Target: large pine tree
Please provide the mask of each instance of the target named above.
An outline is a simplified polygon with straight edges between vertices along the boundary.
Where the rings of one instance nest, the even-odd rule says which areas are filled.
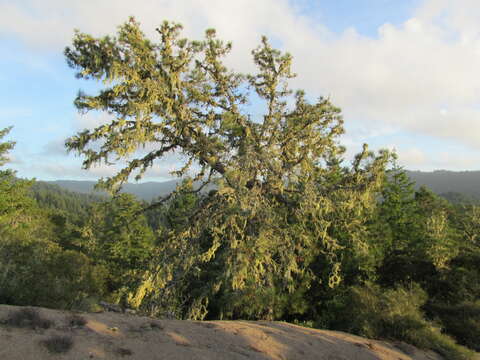
[[[214,30],[207,30],[204,41],[191,41],[180,37],[181,25],[164,22],[158,30],[159,42],[147,39],[133,18],[119,28],[117,36],[98,38],[78,32],[65,52],[69,65],[77,70],[77,77],[101,81],[104,85],[99,93],[92,95],[81,93],[74,102],[80,111],[106,111],[113,118],[108,124],[85,130],[66,140],[67,149],[85,156],[84,167],[121,160],[127,160],[125,167],[115,175],[100,182],[99,186],[114,192],[132,176],[139,180],[151,166],[172,152],[182,155],[186,162],[173,172],[178,176],[188,175],[206,185],[214,181],[218,189],[199,202],[188,226],[180,232],[173,232],[160,242],[157,260],[133,300],[136,305],[147,304],[150,309],[165,307],[166,291],[182,301],[179,316],[202,318],[214,293],[234,299],[249,298],[248,315],[254,317],[275,317],[274,310],[280,308],[278,294],[304,287],[317,278],[332,287],[341,281],[342,256],[350,252],[366,252],[364,217],[375,204],[375,196],[388,155],[385,151],[376,156],[365,147],[349,167],[341,164],[345,148],[339,144],[338,138],[344,131],[340,110],[324,97],[311,103],[303,91],[292,92],[287,83],[294,75],[291,70],[292,56],[272,48],[265,37],[252,53],[257,69],[255,74],[243,75],[227,68],[223,59],[231,51],[231,44],[218,40]],[[265,111],[262,117],[250,116],[248,102],[254,96],[263,100]],[[229,310],[220,306],[219,314],[243,314],[229,301]],[[315,274],[309,266],[320,257],[323,271]],[[189,291],[193,280],[198,282],[195,292]]]

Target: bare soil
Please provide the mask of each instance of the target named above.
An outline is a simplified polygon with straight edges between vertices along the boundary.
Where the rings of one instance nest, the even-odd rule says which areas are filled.
[[[50,320],[52,325],[47,328],[31,325],[27,321],[20,326],[9,323],[6,319],[23,308],[14,306],[0,305],[0,359],[11,360],[76,359],[80,360],[95,359],[158,360],[162,359],[177,360],[191,359],[202,360],[254,360],[258,359],[301,360],[319,359],[334,360],[373,360],[377,359],[394,360],[438,360],[443,359],[436,354],[419,350],[412,346],[402,343],[391,343],[367,339],[341,332],[311,329],[282,322],[252,321],[197,321],[161,320],[151,318],[110,312],[98,313],[78,313],[40,308],[34,308],[42,319]],[[58,346],[49,347],[44,344],[53,343]],[[54,343],[58,339],[59,344]]]

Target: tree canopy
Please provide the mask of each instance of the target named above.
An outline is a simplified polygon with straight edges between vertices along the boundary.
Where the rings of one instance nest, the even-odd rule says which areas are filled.
[[[126,166],[115,175],[100,182],[99,186],[114,192],[133,175],[138,181],[153,164],[172,151],[181,154],[187,161],[172,173],[178,176],[188,175],[205,185],[214,181],[219,188],[200,203],[187,228],[163,241],[157,263],[134,298],[138,302],[172,284],[181,292],[187,288],[189,279],[202,276],[202,270],[211,265],[223,269],[207,280],[203,295],[192,301],[190,311],[197,311],[213,291],[241,292],[247,288],[268,289],[275,284],[286,290],[294,291],[297,276],[308,282],[317,276],[308,271],[308,264],[319,256],[323,257],[327,271],[326,283],[334,287],[341,279],[341,250],[351,244],[360,251],[367,246],[360,235],[364,229],[361,216],[375,205],[374,197],[389,155],[385,150],[376,156],[365,147],[350,166],[342,166],[345,149],[337,140],[344,131],[340,110],[324,97],[310,103],[304,91],[291,91],[287,82],[296,75],[291,72],[292,56],[272,48],[265,36],[252,54],[258,72],[251,74],[241,74],[227,68],[224,61],[232,45],[218,39],[214,30],[207,30],[203,41],[193,41],[182,38],[180,24],[165,22],[157,29],[159,41],[154,42],[146,38],[133,18],[119,28],[117,36],[98,38],[78,32],[65,52],[69,65],[77,70],[77,77],[102,81],[104,87],[95,95],[80,93],[74,103],[80,111],[106,111],[113,119],[107,124],[80,132],[66,141],[67,148],[84,156],[84,167],[126,159]],[[265,112],[262,117],[253,117],[248,113],[251,96],[259,97],[264,103]]]
[[[0,169],[0,200],[0,233],[14,227],[20,225],[25,222],[26,210],[30,208],[34,202],[27,196],[27,192],[32,183],[29,181],[17,179],[15,176],[15,171],[8,169]],[[0,142],[0,167],[3,167],[8,161],[8,152],[14,148],[16,142],[10,141]],[[0,141],[10,132],[11,128],[12,127],[10,127],[0,130]]]
[[[111,122],[96,128],[83,130],[66,141],[67,148],[83,156],[85,168],[101,163],[118,163],[124,168],[98,185],[112,192],[113,197],[95,197],[68,192],[56,187],[17,178],[14,171],[2,168],[14,143],[1,141],[10,129],[0,130],[0,303],[95,311],[103,300],[136,309],[140,314],[192,319],[261,319],[289,321],[304,325],[351,332],[368,337],[398,340],[437,351],[447,359],[470,360],[475,355],[460,344],[478,351],[480,311],[480,207],[471,202],[463,204],[454,196],[449,203],[424,187],[416,188],[405,171],[395,163],[396,155],[383,150],[373,154],[366,145],[349,163],[340,138],[344,130],[340,110],[324,97],[314,101],[303,92],[290,90],[292,56],[272,48],[265,37],[252,53],[257,70],[251,74],[241,74],[227,67],[224,61],[232,46],[217,39],[214,31],[209,29],[201,42],[181,39],[181,25],[164,22],[155,41],[147,39],[133,18],[120,27],[116,36],[98,38],[77,32],[72,46],[65,51],[68,61],[80,77],[100,82],[98,93],[87,94],[80,92],[75,102],[80,111],[107,112]],[[173,174],[180,178],[175,192],[150,204],[118,191],[131,177],[140,179],[144,173],[173,152],[180,160]]]

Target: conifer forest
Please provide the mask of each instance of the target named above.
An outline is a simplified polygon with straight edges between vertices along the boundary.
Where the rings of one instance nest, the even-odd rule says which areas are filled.
[[[104,112],[110,115],[111,122],[74,133],[65,141],[66,150],[81,157],[84,168],[118,161],[124,165],[118,173],[97,182],[102,194],[79,194],[57,186],[18,177],[7,160],[16,142],[5,139],[12,127],[0,130],[0,303],[93,311],[104,301],[151,316],[191,320],[280,320],[315,328],[339,330],[371,338],[398,340],[438,352],[448,359],[469,359],[474,350],[480,352],[480,207],[476,201],[449,201],[424,186],[416,187],[392,150],[371,151],[367,144],[350,160],[346,160],[346,148],[342,143],[344,124],[341,109],[327,97],[315,99],[304,91],[291,88],[293,56],[276,49],[266,37],[252,47],[252,57],[256,70],[249,74],[235,72],[225,62],[233,45],[218,38],[214,29],[208,29],[201,41],[184,38],[181,25],[164,21],[154,37],[147,37],[132,17],[111,36],[97,37],[77,31],[64,54],[73,76],[96,83],[93,92],[79,92],[73,103],[80,112]],[[174,192],[148,201],[120,191],[125,183],[142,179],[151,167],[173,152],[184,159],[172,173],[180,180]],[[250,113],[252,100],[262,104],[262,115]]]

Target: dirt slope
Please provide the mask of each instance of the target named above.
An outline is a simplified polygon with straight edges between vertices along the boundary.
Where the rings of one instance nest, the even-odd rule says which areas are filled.
[[[157,320],[145,317],[113,313],[80,314],[72,318],[73,313],[40,308],[35,308],[33,319],[32,312],[27,312],[30,318],[14,317],[26,308],[0,305],[0,359],[10,360],[75,359],[124,359],[128,360],[143,359],[167,359],[171,360],[196,359],[248,360],[263,359],[302,360],[316,359],[339,360],[365,360],[384,359],[405,360],[410,359],[427,360],[442,359],[438,355],[423,352],[405,344],[393,344],[370,340],[344,333],[311,329],[280,322],[217,321],[211,322],[178,321],[174,320]],[[82,318],[86,321],[83,325]]]

